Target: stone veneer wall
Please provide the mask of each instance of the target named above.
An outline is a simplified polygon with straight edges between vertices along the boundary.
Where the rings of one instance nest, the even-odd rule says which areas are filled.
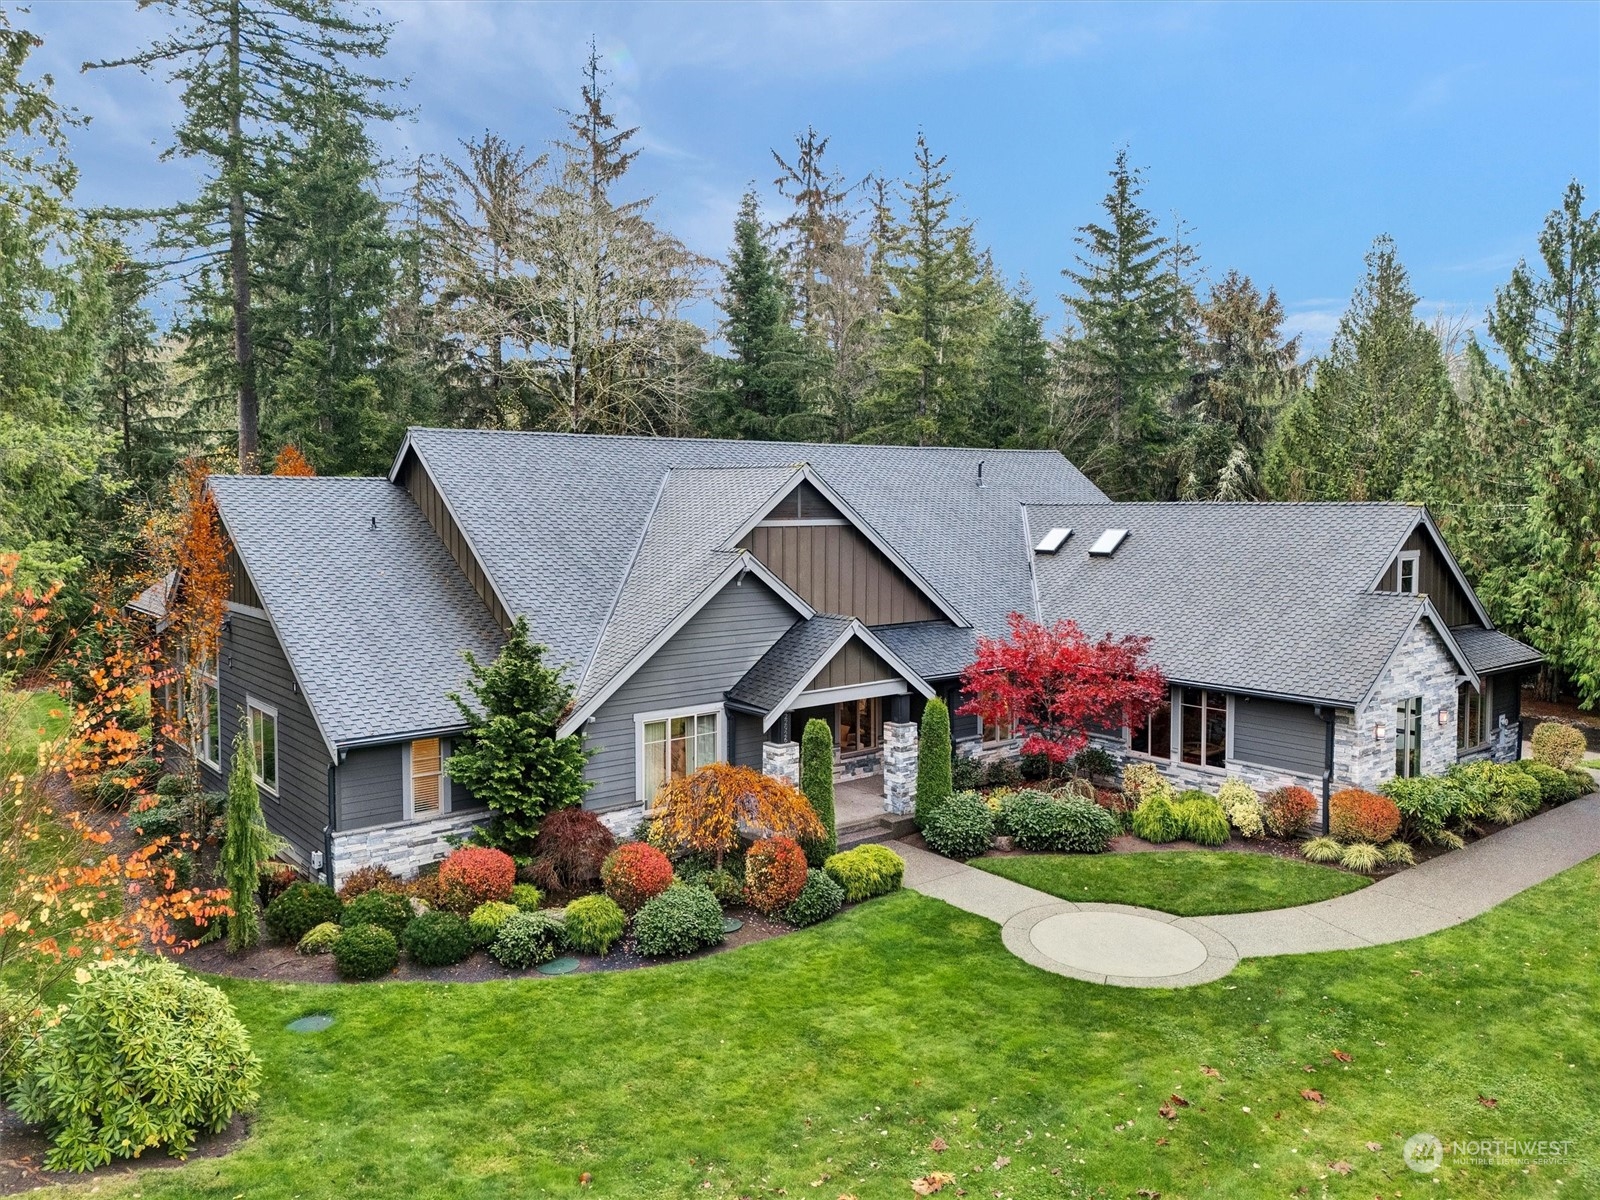
[[[1418,623],[1399,648],[1365,706],[1356,715],[1354,725],[1341,746],[1336,742],[1336,774],[1359,787],[1373,789],[1394,776],[1396,735],[1396,706],[1405,699],[1422,696],[1422,774],[1439,775],[1457,760],[1457,706],[1458,668],[1437,632],[1426,621]],[[1377,738],[1376,727],[1383,725],[1385,737]],[[1447,715],[1441,724],[1440,711]]]
[[[898,815],[915,813],[916,787],[919,757],[918,728],[916,722],[885,722],[883,759],[884,767],[884,807],[886,812]]]
[[[783,779],[795,787],[799,787],[800,771],[800,745],[795,742],[774,743],[766,741],[762,748],[762,770],[763,774]]]
[[[383,865],[405,877],[426,865],[444,858],[452,849],[446,837],[463,837],[488,816],[485,810],[479,809],[459,814],[451,814],[434,820],[402,822],[347,831],[335,831],[332,835],[333,850],[334,886],[340,886],[349,875],[360,866]]]
[[[1092,744],[1105,751],[1121,766],[1129,762],[1145,762],[1154,766],[1179,790],[1195,788],[1215,795],[1222,782],[1229,777],[1241,779],[1260,793],[1284,786],[1301,786],[1312,792],[1321,801],[1322,776],[1307,776],[1283,769],[1229,760],[1225,769],[1205,768],[1172,761],[1131,754],[1125,744],[1097,737],[1091,739]],[[1340,786],[1336,778],[1334,787]]]

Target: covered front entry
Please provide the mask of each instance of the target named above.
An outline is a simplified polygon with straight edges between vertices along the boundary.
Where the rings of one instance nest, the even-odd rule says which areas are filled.
[[[833,737],[835,778],[841,782],[883,775],[894,743],[906,741],[905,729],[915,730],[910,721],[912,695],[933,696],[933,689],[856,618],[823,613],[799,623],[774,645],[726,695],[727,706],[749,726],[759,725],[763,746],[763,769],[788,776],[788,758],[798,759],[798,744],[807,723],[815,718],[827,725]]]

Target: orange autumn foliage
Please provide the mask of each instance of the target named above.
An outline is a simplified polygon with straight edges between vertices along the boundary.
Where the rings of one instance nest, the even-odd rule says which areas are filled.
[[[658,813],[652,827],[652,838],[673,850],[712,855],[719,867],[725,854],[737,848],[741,828],[765,836],[782,836],[804,841],[823,838],[826,832],[805,796],[787,782],[746,767],[712,762],[690,775],[671,781],[657,796]]]
[[[297,445],[290,444],[283,447],[276,459],[272,475],[280,477],[314,477],[316,472]]]

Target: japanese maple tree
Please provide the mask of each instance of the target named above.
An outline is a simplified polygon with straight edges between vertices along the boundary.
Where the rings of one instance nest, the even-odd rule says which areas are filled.
[[[1012,612],[1007,638],[979,637],[976,658],[963,674],[963,690],[968,698],[957,711],[995,723],[1014,722],[1028,733],[1021,747],[1022,753],[1044,755],[1051,763],[1063,763],[1085,748],[1091,731],[1138,723],[1167,698],[1167,682],[1161,670],[1146,661],[1150,638],[1128,635],[1090,640],[1071,619],[1046,626]]]
[[[710,855],[719,868],[726,854],[738,848],[740,829],[799,840],[817,840],[827,833],[804,794],[789,783],[750,768],[724,763],[710,763],[689,775],[674,780],[657,794],[658,813],[652,826],[656,838],[673,850]]]

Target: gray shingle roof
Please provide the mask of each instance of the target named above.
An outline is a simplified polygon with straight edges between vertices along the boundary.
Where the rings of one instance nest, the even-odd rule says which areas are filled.
[[[128,608],[159,620],[166,619],[169,598],[176,584],[177,571],[169,571],[160,579],[156,580],[127,603]]]
[[[1543,661],[1543,655],[1535,649],[1499,631],[1473,626],[1452,627],[1452,634],[1476,673],[1485,674],[1519,668],[1536,666]]]
[[[974,658],[978,630],[953,626],[937,622],[922,622],[901,625],[873,627],[872,632],[925,679],[935,679],[957,675]],[[1030,596],[1016,611],[1031,613],[1033,608]],[[1004,630],[985,630],[993,636]]]
[[[744,520],[772,497],[796,474],[793,467],[754,468],[673,468],[667,472],[593,657],[582,679],[575,702],[581,709],[677,618],[687,605],[700,596],[740,559],[741,551],[718,549]],[[618,556],[625,556],[626,547],[616,546]]]
[[[797,623],[772,646],[727,693],[728,699],[766,714],[776,707],[802,679],[822,664],[820,660],[854,623],[854,618],[833,614],[818,614],[808,620]]]
[[[1031,608],[1030,581],[1022,544],[1020,501],[1096,502],[1105,497],[1062,456],[1054,452],[746,442],[491,431],[417,429],[409,436],[512,613],[523,614],[552,651],[552,658],[581,670],[588,664],[629,571],[666,471],[700,467],[793,467],[806,462],[968,621],[984,631],[1001,633],[1010,610]],[[917,665],[938,675],[960,670],[961,662]],[[983,461],[985,488],[976,487],[978,462]]]
[[[1073,619],[1091,637],[1107,632],[1152,636],[1151,656],[1174,680],[1229,689],[1354,704],[1364,696],[1423,607],[1420,597],[1367,591],[1418,519],[1420,509],[1398,504],[1279,504],[1158,503],[1028,507],[1034,539],[1056,526],[1075,530],[1057,555],[1033,555],[1042,620]],[[1089,557],[1088,546],[1108,527],[1130,530],[1120,548],[1110,557]]]
[[[418,509],[403,490],[382,479],[327,478],[212,477],[211,490],[241,558],[276,627],[285,652],[325,737],[335,744],[459,728],[461,716],[446,694],[462,688],[467,675],[462,650],[493,658],[503,641],[500,631]]]

